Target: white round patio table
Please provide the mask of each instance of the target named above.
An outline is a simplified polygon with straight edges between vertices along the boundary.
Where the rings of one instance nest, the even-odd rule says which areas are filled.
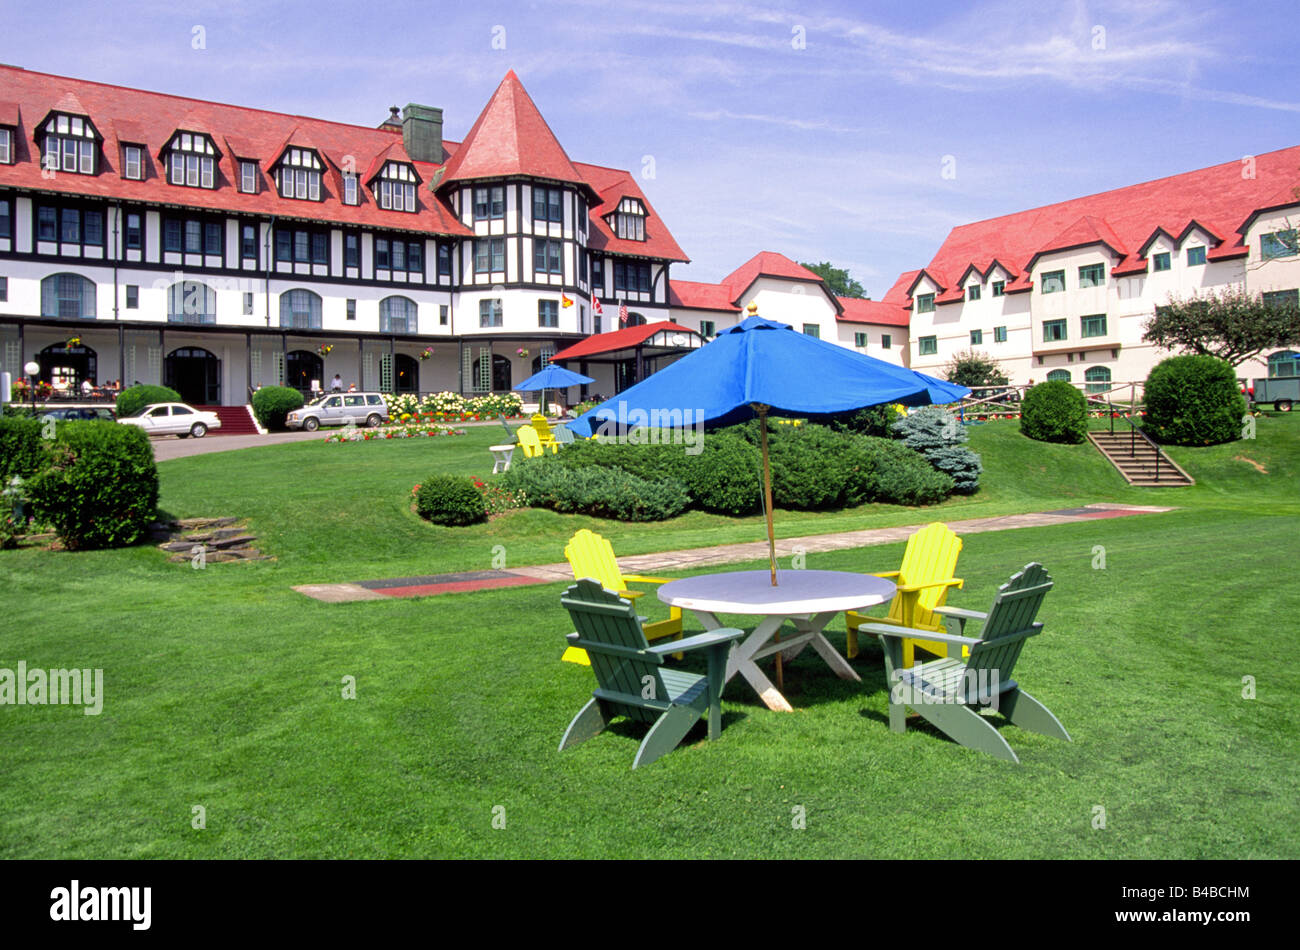
[[[779,711],[794,711],[790,705],[754,661],[778,652],[791,659],[806,646],[811,646],[841,679],[860,681],[860,677],[821,632],[838,612],[875,606],[894,597],[895,583],[879,577],[849,572],[805,570],[777,570],[778,586],[772,586],[770,570],[761,570],[699,575],[670,582],[658,588],[657,595],[664,604],[692,611],[707,631],[722,627],[717,614],[738,614],[764,617],[751,634],[733,648],[727,666],[726,681],[739,672],[751,685],[768,708]],[[769,642],[787,620],[796,627],[796,635],[774,643]]]

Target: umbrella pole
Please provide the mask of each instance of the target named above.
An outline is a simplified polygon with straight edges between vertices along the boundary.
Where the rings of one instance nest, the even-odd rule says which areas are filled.
[[[774,538],[773,505],[767,431],[767,405],[756,405],[760,427],[760,436],[764,483],[764,494],[766,521],[769,545],[769,557],[772,586],[777,586],[776,560]],[[775,659],[776,686],[778,692],[784,692],[783,675],[783,658],[781,652],[776,652]],[[779,629],[774,635],[774,642],[780,643]]]

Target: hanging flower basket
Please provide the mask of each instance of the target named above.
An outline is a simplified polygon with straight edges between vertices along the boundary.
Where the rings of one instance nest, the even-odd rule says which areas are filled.
[[[517,355],[522,358],[526,358],[530,355],[528,348],[520,347],[517,351]]]
[[[429,346],[420,352],[419,357],[420,360],[428,360],[434,355],[435,351],[433,346]]]
[[[317,349],[318,354],[323,357],[328,355],[334,347],[332,344],[322,344]]]
[[[79,347],[82,343],[81,337],[75,336],[67,340],[65,347],[71,349],[69,348]]]

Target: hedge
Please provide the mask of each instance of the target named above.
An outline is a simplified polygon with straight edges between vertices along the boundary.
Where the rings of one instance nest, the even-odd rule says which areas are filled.
[[[1085,442],[1087,430],[1087,403],[1083,393],[1066,381],[1056,380],[1038,384],[1027,392],[1021,404],[1020,431],[1028,437],[1040,441],[1074,444]]]
[[[72,421],[58,425],[57,439],[49,451],[48,464],[27,482],[27,494],[38,518],[52,525],[67,549],[115,547],[134,543],[154,517],[158,495],[158,476],[149,439],[141,427],[98,421]]]
[[[1156,441],[1176,445],[1208,445],[1240,440],[1247,407],[1234,368],[1224,360],[1208,355],[1186,355],[1169,358],[1154,366],[1144,386],[1146,414],[1142,429]]]
[[[470,477],[445,474],[433,474],[424,479],[418,487],[415,494],[417,512],[426,519],[436,524],[451,526],[460,526],[486,521],[487,513],[483,495]]]
[[[142,384],[130,387],[120,392],[116,399],[116,410],[118,417],[137,415],[146,405],[182,401],[181,395],[175,390],[165,386]]]
[[[265,386],[253,393],[251,405],[258,422],[266,429],[284,429],[287,415],[305,404],[302,394],[296,389],[280,386]]]

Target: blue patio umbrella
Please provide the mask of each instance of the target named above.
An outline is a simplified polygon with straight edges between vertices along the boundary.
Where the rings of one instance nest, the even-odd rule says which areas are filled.
[[[568,427],[577,434],[616,433],[639,426],[664,427],[710,423],[726,425],[771,415],[804,416],[841,412],[888,403],[923,405],[953,402],[970,394],[969,390],[795,331],[790,325],[759,317],[753,314],[706,344],[574,420]],[[766,423],[761,428],[764,495],[773,586],[777,581]]]
[[[594,382],[593,378],[573,372],[555,364],[549,364],[543,369],[513,388],[523,391],[543,390],[542,406],[545,406],[545,390],[565,388],[572,386]]]

